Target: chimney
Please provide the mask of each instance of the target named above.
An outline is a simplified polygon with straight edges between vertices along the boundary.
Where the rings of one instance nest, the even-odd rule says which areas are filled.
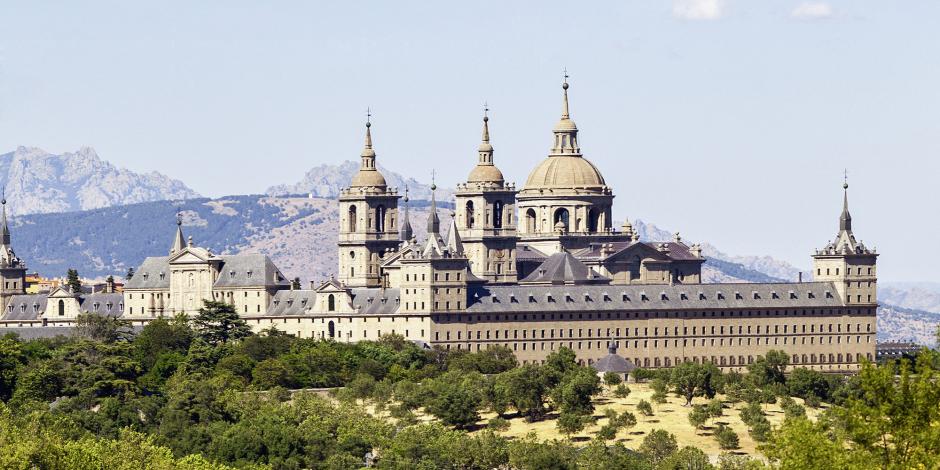
[[[109,276],[106,280],[105,287],[105,293],[109,294],[114,293],[114,281],[113,277]]]
[[[309,284],[310,288],[310,290],[315,290],[315,282],[314,280],[310,280]]]
[[[801,270],[798,274],[798,282],[801,283],[803,282],[803,274]]]

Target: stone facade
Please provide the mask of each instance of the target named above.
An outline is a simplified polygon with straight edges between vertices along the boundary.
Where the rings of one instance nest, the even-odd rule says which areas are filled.
[[[711,362],[723,368],[740,370],[771,349],[786,351],[793,364],[823,371],[855,371],[863,360],[874,360],[877,298],[876,253],[854,238],[846,190],[837,238],[813,254],[814,282],[755,284],[701,284],[702,248],[676,236],[671,240],[642,242],[628,221],[618,229],[612,226],[613,192],[598,169],[581,154],[577,128],[569,114],[568,86],[565,82],[562,117],[553,130],[553,147],[546,159],[536,166],[519,192],[495,165],[486,115],[475,167],[457,189],[455,214],[446,232],[441,230],[433,191],[425,241],[415,239],[409,218],[407,191],[401,221],[398,216],[398,195],[377,169],[369,122],[360,171],[340,194],[339,269],[336,278],[306,289],[287,281],[264,255],[219,256],[184,239],[180,222],[168,256],[147,258],[126,286],[120,309],[113,309],[114,299],[85,300],[65,290],[37,298],[22,295],[22,283],[3,290],[5,308],[0,327],[32,326],[43,321],[62,326],[91,305],[110,305],[108,311],[142,324],[154,318],[180,313],[194,315],[205,299],[229,302],[257,332],[273,327],[301,337],[353,342],[397,334],[429,347],[475,351],[499,345],[511,348],[522,363],[538,363],[563,346],[572,349],[582,363],[592,364],[614,350],[638,367],[669,367],[685,361]],[[18,282],[23,263],[13,257],[4,217],[4,254],[0,274],[9,283]]]

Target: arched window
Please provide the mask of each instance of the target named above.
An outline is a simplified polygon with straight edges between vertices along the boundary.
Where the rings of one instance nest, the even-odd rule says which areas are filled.
[[[351,205],[348,210],[348,226],[349,232],[355,232],[357,229],[357,210],[355,205]]]
[[[328,305],[328,311],[335,311],[335,298],[333,294],[329,294],[327,301]]]
[[[64,316],[65,310],[65,306],[64,301],[60,299],[58,302],[58,315],[60,316]]]
[[[493,214],[493,228],[502,228],[503,224],[503,207],[504,205],[502,201],[497,201],[494,203]]]
[[[385,205],[380,205],[376,207],[375,228],[377,232],[384,232],[386,223],[386,213],[387,211]]]
[[[534,209],[529,208],[526,213],[526,233],[534,233],[536,230],[536,214]]]
[[[567,209],[562,208],[555,210],[553,221],[553,229],[561,222],[563,226],[564,231],[567,232],[569,228],[569,213]]]
[[[467,201],[465,209],[465,213],[466,223],[467,228],[473,228],[475,220],[474,206],[472,201]]]
[[[588,232],[594,233],[598,231],[599,227],[600,212],[597,208],[593,208],[589,210],[588,219],[588,226],[587,228]]]
[[[331,339],[335,337],[335,326],[333,321],[331,319],[328,324],[328,335]]]

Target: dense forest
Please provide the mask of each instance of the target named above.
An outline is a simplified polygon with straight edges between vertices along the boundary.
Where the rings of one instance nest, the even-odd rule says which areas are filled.
[[[197,317],[155,320],[135,335],[119,320],[86,315],[70,337],[24,341],[9,333],[0,339],[0,468],[115,468],[347,468],[586,469],[619,468],[658,469],[936,468],[940,463],[940,389],[936,372],[940,355],[927,349],[917,358],[879,366],[868,364],[858,376],[840,377],[789,366],[785,353],[771,352],[750,366],[747,374],[723,373],[713,365],[686,363],[669,370],[636,370],[633,377],[654,387],[653,401],[675,395],[687,402],[710,400],[687,408],[689,421],[697,426],[729,409],[729,403],[746,403],[739,413],[760,446],[760,455],[722,454],[716,462],[699,449],[681,444],[666,428],[648,433],[635,449],[613,439],[617,432],[637,423],[633,413],[614,414],[591,440],[541,439],[536,434],[511,440],[499,434],[511,416],[535,422],[553,418],[560,432],[569,437],[595,418],[595,399],[602,394],[630,394],[630,386],[612,373],[601,378],[592,369],[578,365],[572,352],[562,348],[541,365],[519,365],[508,349],[496,348],[475,352],[421,348],[395,335],[351,344],[292,337],[272,329],[255,335],[227,305],[208,302]],[[779,403],[787,413],[782,425],[772,427],[763,414],[766,403]],[[724,449],[734,450],[739,436],[719,425],[714,435]],[[815,420],[808,418],[804,407],[825,407]],[[484,411],[494,417],[481,421]]]

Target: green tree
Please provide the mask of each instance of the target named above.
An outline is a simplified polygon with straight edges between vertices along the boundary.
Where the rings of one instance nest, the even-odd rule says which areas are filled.
[[[125,281],[129,281],[133,278],[135,274],[135,270],[133,267],[129,267],[125,275]]]
[[[296,386],[288,366],[281,359],[272,358],[263,360],[255,365],[251,373],[253,386],[261,390],[267,390],[276,387],[292,388]]]
[[[224,302],[204,300],[204,306],[200,308],[197,316],[192,319],[193,326],[198,335],[211,345],[226,344],[230,341],[236,341],[252,335],[251,329],[245,320],[240,318],[232,305]]]
[[[784,373],[789,363],[789,356],[786,352],[778,350],[769,350],[765,356],[760,356],[751,364],[747,366],[749,372],[748,376],[757,386],[762,387],[772,384],[785,384],[786,378]]]
[[[709,401],[705,406],[705,410],[709,419],[715,419],[723,416],[723,403],[718,399],[716,398]]]
[[[612,372],[606,372],[603,376],[603,380],[606,385],[612,387],[621,384],[623,380],[619,374]]]
[[[710,470],[714,468],[710,463],[708,457],[702,450],[690,446],[686,446],[671,455],[658,464],[657,470]]]
[[[68,268],[67,273],[66,286],[74,293],[81,293],[82,287],[81,279],[77,270],[72,268]]]
[[[600,381],[593,369],[585,367],[579,367],[566,373],[562,380],[551,392],[551,396],[554,403],[564,413],[591,414],[594,409],[592,397],[600,392]]]
[[[739,445],[739,439],[736,433],[731,428],[724,424],[720,424],[715,431],[714,436],[718,443],[721,449],[726,450],[737,449]]]
[[[846,443],[838,437],[839,433],[829,433],[823,423],[814,423],[806,419],[787,420],[778,431],[773,434],[766,446],[762,447],[762,452],[781,470],[799,470],[811,468],[850,469],[871,468],[878,465],[871,461],[865,463],[868,465],[859,465],[860,462],[852,462],[852,456],[856,453],[848,451]],[[881,468],[904,468],[891,466]]]
[[[187,322],[176,319],[169,321],[159,317],[147,323],[133,341],[135,351],[134,356],[146,369],[151,368],[160,356],[165,353],[171,352],[186,354],[192,341],[194,334]]]
[[[521,414],[532,420],[540,419],[545,414],[544,402],[547,391],[547,378],[539,366],[528,364],[497,375],[493,385],[494,393],[500,399],[510,404]]]
[[[799,367],[793,369],[787,378],[786,383],[789,395],[806,399],[811,394],[819,397],[828,399],[830,395],[829,383],[824,374],[818,371],[811,370],[806,368]]]
[[[556,422],[556,426],[561,433],[569,437],[573,434],[577,433],[583,430],[589,417],[574,411],[562,411],[559,416]]]
[[[713,372],[710,368],[703,364],[699,364],[692,362],[685,362],[672,369],[670,380],[671,384],[675,387],[678,394],[686,399],[686,406],[690,406],[694,397],[704,395],[707,389],[711,388],[711,379]]]
[[[476,423],[480,418],[478,411],[482,400],[482,393],[472,387],[468,381],[461,381],[456,379],[457,372],[450,376],[446,375],[439,379],[435,380],[431,386],[433,396],[427,404],[427,410],[444,423],[459,428],[466,428]]]
[[[130,322],[121,319],[95,313],[81,313],[76,319],[73,333],[77,336],[96,341],[109,343],[117,341],[126,341],[131,339],[133,335]]]
[[[653,409],[651,405],[648,401],[644,400],[640,400],[637,405],[637,410],[641,413],[646,416],[653,416]]]
[[[12,396],[15,386],[18,373],[22,366],[25,365],[26,357],[23,352],[19,341],[12,337],[2,337],[0,340],[0,401],[6,401]]]
[[[694,428],[699,429],[703,428],[708,419],[708,414],[704,406],[700,405],[694,405],[688,414],[688,418],[689,422]]]
[[[678,447],[675,436],[665,430],[657,429],[650,432],[644,439],[638,450],[640,453],[644,454],[654,467],[678,451]]]
[[[630,395],[631,389],[625,384],[620,383],[614,390],[614,396],[620,398],[625,398]]]

